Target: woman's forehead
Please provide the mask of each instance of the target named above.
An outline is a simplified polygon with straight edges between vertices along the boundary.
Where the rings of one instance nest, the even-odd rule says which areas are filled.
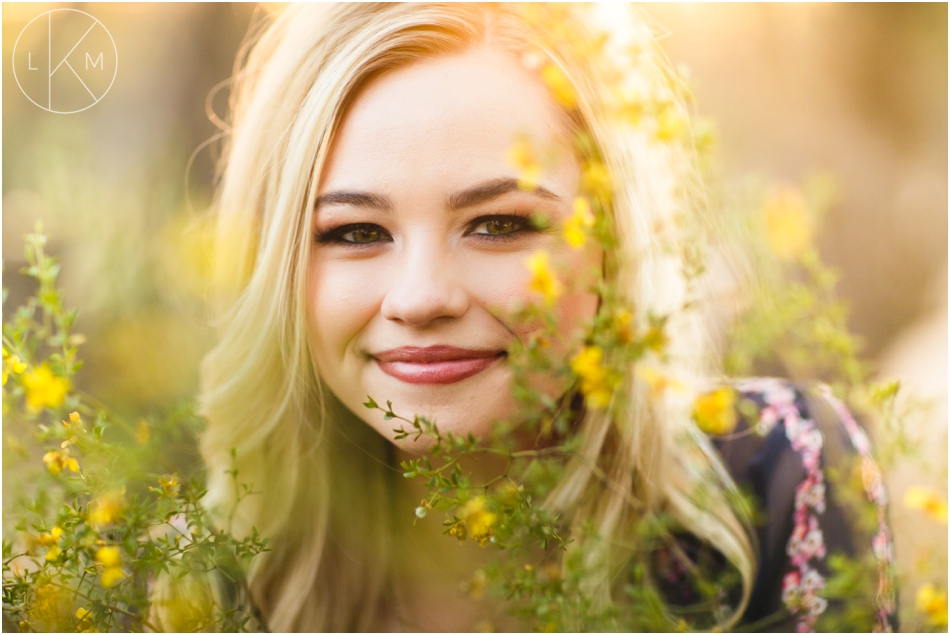
[[[488,176],[514,172],[508,161],[509,150],[521,139],[528,139],[539,154],[570,157],[570,134],[565,115],[554,102],[540,79],[514,59],[496,50],[481,48],[459,54],[422,60],[412,65],[394,70],[374,79],[357,95],[345,115],[335,139],[320,188],[355,185],[336,181],[354,179],[374,181],[404,173],[406,168],[435,177],[451,175]],[[493,174],[476,174],[488,170]]]

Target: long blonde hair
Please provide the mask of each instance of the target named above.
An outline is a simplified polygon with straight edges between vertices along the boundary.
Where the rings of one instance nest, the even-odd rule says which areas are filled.
[[[202,411],[209,423],[201,448],[209,470],[208,506],[226,511],[236,502],[235,478],[264,493],[244,498],[230,519],[238,536],[256,528],[269,538],[271,550],[259,558],[250,575],[251,591],[274,630],[361,630],[386,628],[391,615],[389,509],[392,497],[386,470],[370,457],[384,455],[386,442],[373,433],[330,448],[341,415],[324,391],[308,346],[306,293],[312,219],[318,180],[342,114],[358,88],[375,74],[428,57],[457,53],[479,46],[494,46],[519,57],[533,45],[560,68],[576,89],[577,110],[613,177],[610,208],[619,242],[609,280],[631,307],[636,323],[645,324],[649,315],[668,314],[682,303],[685,285],[680,262],[655,235],[656,226],[686,212],[695,184],[690,150],[657,144],[642,129],[620,125],[606,110],[608,82],[568,50],[549,45],[523,10],[494,4],[357,4],[292,6],[265,19],[249,38],[236,65],[222,177],[214,205],[217,215],[215,286],[220,342],[203,363]],[[756,571],[748,528],[727,501],[726,492],[734,486],[705,440],[689,420],[689,393],[660,398],[632,371],[622,389],[631,408],[586,414],[579,425],[583,449],[545,505],[573,515],[575,524],[593,520],[603,547],[590,552],[591,575],[586,590],[602,607],[611,603],[611,557],[637,517],[656,511],[668,511],[688,529],[720,550],[741,572],[744,597],[730,624],[742,613]],[[666,91],[669,104],[685,119],[685,109],[669,86],[669,74],[644,20],[627,11],[624,27],[640,33],[635,73],[649,90]],[[695,316],[670,322],[670,368],[683,378],[704,376],[703,334]],[[591,464],[610,466],[607,475],[593,476]],[[598,492],[593,503],[578,504],[590,491]],[[346,520],[341,515],[339,500],[347,500]]]

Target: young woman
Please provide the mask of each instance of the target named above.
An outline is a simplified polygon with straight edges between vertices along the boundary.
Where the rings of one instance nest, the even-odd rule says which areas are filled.
[[[711,622],[687,625],[811,630],[830,609],[821,596],[829,552],[871,553],[871,539],[842,514],[822,474],[832,455],[866,457],[866,439],[844,410],[778,381],[746,382],[737,393],[760,413],[738,424],[756,432],[711,444],[689,416],[702,377],[712,376],[698,313],[679,312],[697,283],[684,273],[680,232],[702,193],[694,176],[687,112],[643,18],[627,8],[431,4],[292,5],[262,24],[236,74],[228,145],[218,193],[217,271],[221,342],[205,361],[203,409],[210,424],[202,443],[210,477],[208,505],[229,510],[237,500],[234,474],[261,494],[242,497],[232,519],[236,533],[260,530],[271,548],[250,571],[250,595],[271,630],[469,630],[487,616],[503,625],[498,613],[456,591],[459,578],[481,565],[488,550],[458,548],[425,519],[414,528],[410,511],[427,492],[400,476],[399,459],[424,454],[432,438],[399,435],[385,411],[363,407],[369,396],[404,415],[429,417],[442,430],[488,438],[495,421],[518,422],[522,412],[513,392],[512,351],[537,339],[538,322],[515,318],[525,306],[542,305],[552,314],[553,354],[572,361],[578,382],[536,371],[526,382],[550,403],[573,403],[568,432],[580,439],[561,479],[538,505],[562,518],[573,539],[557,566],[568,569],[570,553],[583,549],[587,575],[577,592],[588,599],[590,615],[622,609],[638,522],[663,513],[678,525],[679,543],[657,548],[648,577],[670,615],[691,603],[691,590],[679,580],[706,553],[739,578]],[[663,319],[664,352],[608,372],[610,350],[584,345],[584,330],[606,311],[638,333]],[[873,528],[879,575],[874,611],[877,627],[887,628],[893,607],[886,525]],[[765,522],[754,522],[736,494],[739,486],[756,494]],[[685,384],[678,390],[657,390],[656,367]],[[511,430],[517,449],[537,448],[538,437]],[[595,227],[613,237],[598,244]]]

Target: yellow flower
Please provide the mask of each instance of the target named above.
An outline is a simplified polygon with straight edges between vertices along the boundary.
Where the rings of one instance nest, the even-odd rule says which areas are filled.
[[[926,488],[918,486],[911,486],[906,492],[904,498],[904,504],[908,507],[912,509],[923,511],[934,520],[943,524],[947,524],[948,520],[948,503],[946,499],[935,492]]]
[[[732,388],[724,387],[709,393],[701,395],[695,400],[692,416],[699,428],[705,433],[715,435],[722,435],[731,432],[735,427],[738,421],[738,415],[735,407],[736,401],[736,394]]]
[[[124,489],[122,490],[108,492],[97,497],[90,507],[90,509],[87,519],[89,526],[98,531],[117,520],[121,516],[124,505]]]
[[[534,191],[538,187],[542,170],[541,166],[537,159],[534,148],[527,136],[522,136],[509,148],[507,157],[508,161],[518,172],[518,184],[521,189],[528,191]]]
[[[604,198],[608,197],[611,184],[610,174],[604,165],[598,162],[591,162],[585,164],[582,170],[581,179],[581,185],[583,190],[594,196]]]
[[[54,526],[50,532],[42,534],[42,535],[36,538],[36,542],[41,546],[50,546],[56,544],[64,531],[58,526]]]
[[[109,588],[113,586],[124,577],[124,573],[120,567],[109,567],[104,569],[100,577],[100,584],[105,588]]]
[[[78,462],[75,458],[71,457],[68,449],[49,451],[43,456],[43,460],[49,472],[54,475],[60,473],[63,469],[67,469],[78,474],[79,470]]]
[[[632,339],[634,334],[632,326],[633,314],[627,309],[621,308],[615,311],[612,322],[612,328],[619,341],[625,343],[629,343]]]
[[[687,122],[685,118],[672,107],[665,107],[657,116],[657,126],[656,135],[657,139],[663,142],[670,142],[681,138],[687,133]]]
[[[604,351],[598,346],[586,346],[571,361],[572,372],[580,378],[580,388],[585,397],[588,407],[595,409],[603,408],[609,405],[613,392],[620,383],[619,375],[603,366]]]
[[[559,104],[567,109],[571,109],[575,108],[577,104],[576,95],[573,87],[564,72],[556,65],[552,63],[548,63],[541,69],[541,78],[552,92],[556,100]]]
[[[791,261],[801,255],[812,243],[812,226],[806,203],[800,193],[793,188],[787,186],[776,189],[767,197],[763,209],[766,226],[766,236],[768,245],[783,260]]]
[[[83,425],[80,415],[76,412],[73,412],[69,414],[68,421],[62,421],[63,426],[69,431],[84,432]]]
[[[947,596],[946,592],[940,590],[932,584],[929,583],[922,586],[918,591],[915,604],[917,610],[928,615],[928,625],[945,628],[948,624],[947,613]]]
[[[162,495],[170,498],[174,498],[178,496],[180,488],[180,483],[177,473],[169,476],[163,476],[159,478],[159,484],[161,488]]]
[[[103,546],[97,550],[95,557],[96,560],[106,568],[117,567],[121,565],[121,552],[119,546]]]
[[[533,275],[529,287],[533,291],[541,294],[547,304],[553,304],[562,292],[562,286],[560,282],[552,272],[550,268],[550,259],[548,254],[543,251],[538,251],[527,258],[526,263],[527,267]]]
[[[97,552],[95,557],[98,563],[104,567],[100,578],[100,583],[103,587],[108,588],[113,586],[125,575],[121,568],[121,553],[119,547],[115,546],[106,546],[100,548]]]
[[[643,345],[647,348],[658,353],[667,345],[668,341],[664,327],[666,326],[661,322],[653,322],[643,338]]]
[[[33,605],[28,609],[29,622],[33,624],[42,623],[52,630],[64,630],[65,626],[62,622],[63,618],[67,616],[70,610],[71,598],[51,582],[35,589]]]
[[[20,360],[17,356],[13,355],[3,348],[2,353],[3,357],[2,380],[2,386],[7,383],[9,373],[21,374],[26,368],[26,364]]]
[[[486,509],[486,501],[484,496],[479,495],[469,500],[462,509],[460,515],[467,528],[472,539],[478,542],[480,546],[485,546],[492,536],[492,530],[497,518],[496,514]]]
[[[57,545],[53,545],[47,553],[45,557],[46,561],[53,561],[57,559],[62,552],[60,547]]]
[[[81,607],[76,611],[75,616],[78,620],[77,626],[77,631],[85,633],[90,632],[100,632],[91,625],[92,618],[92,612],[84,607]]]
[[[669,389],[680,391],[686,387],[678,380],[665,374],[650,366],[638,365],[636,369],[636,375],[649,386],[651,392],[655,397]]]
[[[458,522],[451,527],[448,531],[448,535],[455,537],[457,537],[459,541],[464,541],[467,536],[467,531],[464,522]]]
[[[26,392],[26,399],[29,410],[38,411],[45,407],[55,408],[61,405],[65,399],[70,387],[69,381],[63,378],[55,376],[47,364],[43,363],[42,365],[25,374],[23,378],[23,385]]]
[[[641,121],[644,111],[644,99],[641,93],[635,89],[628,87],[625,87],[614,90],[614,101],[616,114],[619,119],[636,127]]]
[[[563,231],[565,239],[574,249],[580,249],[585,244],[587,232],[593,227],[595,220],[589,202],[583,197],[578,197],[574,199],[573,208],[573,213],[565,222]]]

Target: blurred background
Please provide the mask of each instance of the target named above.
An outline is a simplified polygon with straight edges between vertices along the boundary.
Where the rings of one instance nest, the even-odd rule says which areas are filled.
[[[50,238],[49,251],[60,258],[67,305],[81,309],[76,330],[88,336],[79,386],[119,410],[133,412],[189,399],[196,392],[200,359],[213,343],[203,303],[206,238],[200,219],[211,197],[215,144],[204,145],[216,132],[205,106],[224,117],[228,90],[212,91],[231,74],[235,54],[253,17],[277,5],[229,4],[2,4],[3,39],[3,285],[10,293],[3,310],[12,310],[31,291],[21,275],[24,236],[40,221]],[[719,177],[726,190],[748,179],[800,183],[810,172],[828,172],[836,178],[840,198],[826,218],[819,243],[824,259],[841,271],[839,293],[851,303],[851,328],[863,338],[865,354],[885,376],[899,376],[933,402],[931,414],[920,433],[931,439],[929,460],[946,465],[947,309],[947,4],[649,4],[644,9],[656,22],[671,61],[689,67],[699,114],[711,117],[717,126]],[[10,70],[14,44],[27,23],[46,11],[67,6],[96,16],[113,36],[118,57],[117,74],[109,92],[96,105],[75,114],[49,113],[27,100]]]

